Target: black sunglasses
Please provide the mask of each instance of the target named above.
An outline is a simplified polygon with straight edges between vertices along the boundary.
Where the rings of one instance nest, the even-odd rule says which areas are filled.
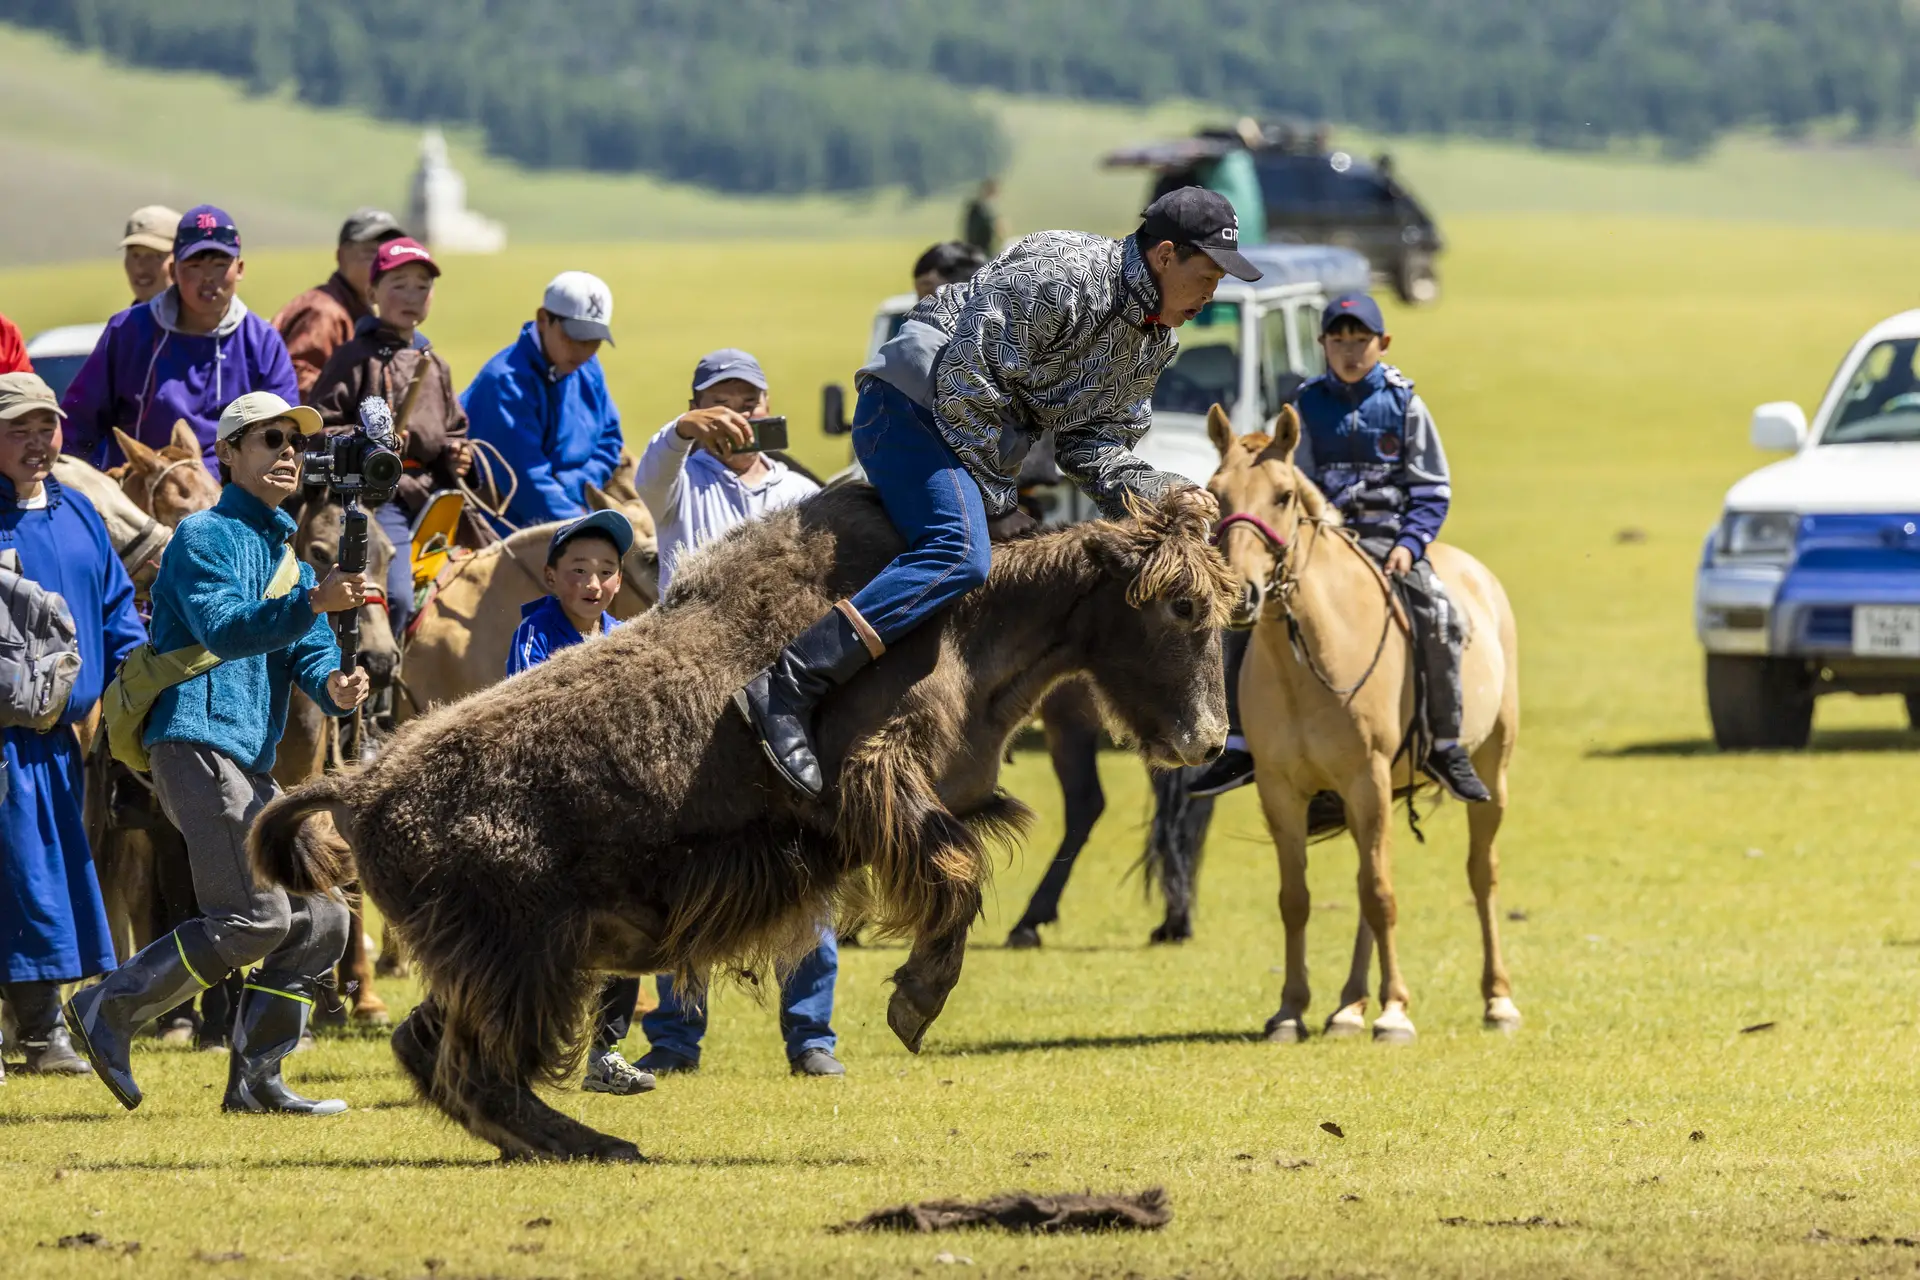
[[[246,435],[256,435],[271,452],[278,453],[290,442],[297,451],[305,452],[317,437],[304,434],[300,432],[277,426],[269,426],[248,431],[242,438],[243,442]]]

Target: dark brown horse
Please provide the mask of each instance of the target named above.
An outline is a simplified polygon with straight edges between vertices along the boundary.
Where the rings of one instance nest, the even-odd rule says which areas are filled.
[[[686,568],[661,609],[407,727],[365,769],[312,782],[267,806],[253,832],[254,865],[265,879],[302,893],[358,878],[410,946],[430,995],[394,1034],[395,1053],[427,1099],[506,1155],[635,1159],[636,1148],[563,1116],[536,1097],[530,1085],[566,1075],[580,1052],[581,1014],[602,973],[677,972],[698,990],[710,969],[754,966],[807,949],[820,918],[860,894],[877,927],[915,939],[888,1006],[889,1026],[915,1052],[961,974],[967,930],[979,909],[991,842],[1019,832],[1028,812],[996,785],[1005,743],[1054,685],[1075,676],[1091,679],[1151,760],[1193,764],[1217,755],[1226,734],[1219,628],[1233,602],[1223,563],[1208,544],[1210,510],[1190,492],[1176,493],[1121,523],[1095,522],[997,547],[989,582],[823,702],[816,733],[829,789],[810,802],[776,779],[753,735],[729,709],[731,693],[822,611],[866,582],[903,547],[870,488],[849,485],[735,531]],[[324,811],[352,846],[352,857],[302,827]]]

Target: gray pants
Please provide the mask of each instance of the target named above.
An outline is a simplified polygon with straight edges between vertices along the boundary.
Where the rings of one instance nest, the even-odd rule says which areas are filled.
[[[247,772],[231,758],[206,746],[172,741],[157,743],[151,750],[153,779],[162,809],[182,835],[188,854],[195,892],[210,941],[222,960],[236,970],[264,960],[263,969],[296,974],[317,981],[329,974],[344,952],[349,918],[347,904],[336,894],[291,897],[281,888],[262,884],[253,873],[246,850],[247,834],[257,813],[279,792],[270,776]]]
[[[1454,606],[1427,558],[1417,558],[1408,573],[1393,582],[1407,608],[1414,633],[1414,642],[1425,674],[1427,723],[1433,739],[1441,743],[1459,739],[1463,716],[1461,665],[1466,638],[1465,619]],[[1392,540],[1368,538],[1358,544],[1375,560],[1384,564],[1394,545]]]

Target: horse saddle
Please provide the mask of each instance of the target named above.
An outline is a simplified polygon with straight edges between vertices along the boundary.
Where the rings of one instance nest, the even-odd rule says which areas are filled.
[[[464,511],[465,496],[457,490],[445,490],[432,494],[414,521],[411,551],[411,567],[416,594],[423,592],[436,579],[447,562],[457,536]]]

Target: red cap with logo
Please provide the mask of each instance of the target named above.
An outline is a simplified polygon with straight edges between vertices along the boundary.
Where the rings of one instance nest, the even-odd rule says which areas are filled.
[[[427,248],[411,237],[397,237],[380,244],[371,268],[370,281],[376,284],[384,274],[400,267],[414,263],[424,266],[432,277],[437,277],[442,273]]]

